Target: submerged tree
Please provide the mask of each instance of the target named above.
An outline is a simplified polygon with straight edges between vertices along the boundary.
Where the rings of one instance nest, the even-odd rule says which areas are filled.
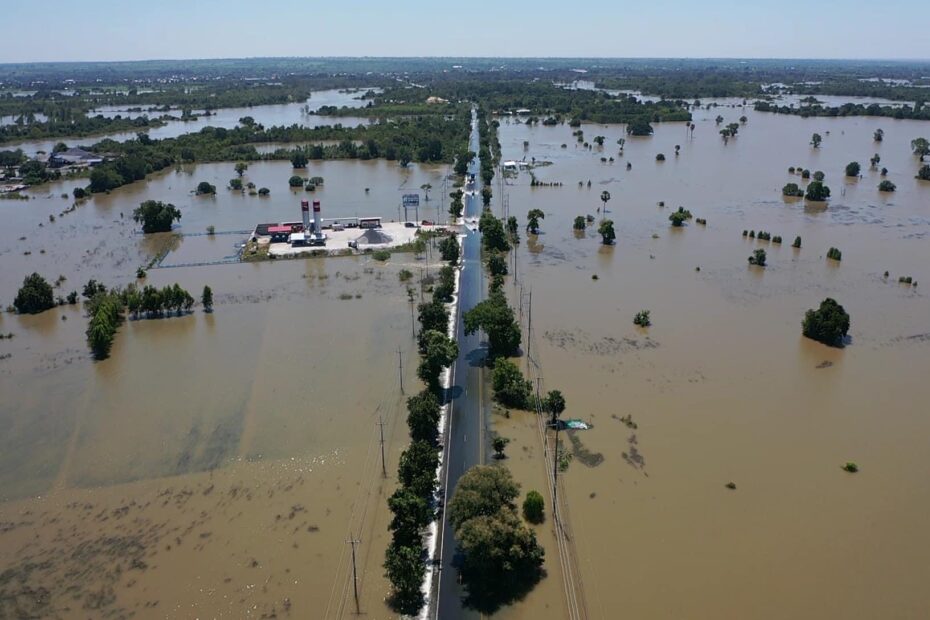
[[[13,306],[19,314],[36,314],[56,306],[52,286],[39,273],[33,273],[25,278],[13,302]]]
[[[857,162],[850,162],[845,169],[845,175],[848,177],[858,177],[860,173],[860,164]]]
[[[817,310],[811,309],[806,312],[802,325],[802,332],[804,336],[830,346],[842,347],[850,326],[850,317],[843,307],[831,298],[825,298]]]
[[[598,232],[602,237],[602,243],[605,245],[612,245],[616,238],[613,221],[604,219],[599,225]]]
[[[533,208],[529,211],[527,217],[527,228],[530,233],[534,234],[538,234],[539,224],[539,220],[544,219],[545,215],[542,210]]]
[[[811,141],[811,145],[815,148],[819,148],[820,145],[822,141],[822,136],[818,133],[814,133],[812,136]]]
[[[213,308],[213,295],[211,287],[207,285],[205,285],[202,292],[201,301],[205,312],[212,312]]]
[[[147,233],[167,232],[171,230],[173,222],[181,220],[181,213],[173,204],[152,200],[147,200],[134,210],[133,215],[134,222],[142,223],[143,233]]]

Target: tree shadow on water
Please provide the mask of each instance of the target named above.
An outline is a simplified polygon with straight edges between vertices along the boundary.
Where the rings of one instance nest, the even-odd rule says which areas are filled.
[[[491,614],[497,611],[502,607],[524,599],[529,592],[547,575],[546,570],[541,567],[537,569],[510,572],[507,576],[489,574],[473,575],[463,570],[462,577],[466,584],[467,592],[462,602],[464,606],[478,611],[485,614]]]

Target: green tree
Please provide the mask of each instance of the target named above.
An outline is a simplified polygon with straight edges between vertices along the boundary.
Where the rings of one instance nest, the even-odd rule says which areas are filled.
[[[813,181],[807,186],[806,198],[807,200],[816,201],[823,201],[830,197],[830,189],[820,181]]]
[[[121,186],[127,183],[123,178],[113,167],[104,165],[96,167],[91,171],[90,178],[90,192],[95,193],[106,192]]]
[[[14,300],[13,305],[16,311],[21,314],[36,314],[55,307],[53,288],[39,273],[33,273],[25,278]]]
[[[560,390],[550,390],[543,400],[542,405],[542,409],[548,413],[550,417],[550,424],[554,425],[558,423],[559,418],[566,408],[566,402]]]
[[[229,188],[234,191],[243,191],[243,184],[241,178],[234,178],[229,180]]]
[[[879,142],[883,141],[884,131],[880,128],[875,130],[873,134],[873,140]]]
[[[763,267],[766,265],[766,251],[762,248],[757,248],[753,253],[748,259],[749,264],[758,266]]]
[[[527,228],[531,234],[538,234],[539,224],[539,220],[544,219],[545,215],[542,210],[533,208],[529,211],[527,217]]]
[[[538,524],[544,522],[544,499],[538,491],[530,490],[527,494],[522,506],[524,518],[529,522],[534,524]]]
[[[199,183],[196,189],[196,195],[214,195],[216,192],[216,187],[213,185],[205,181]]]
[[[505,454],[504,453],[507,446],[510,442],[510,439],[498,436],[494,438],[492,442],[492,446],[495,452],[495,457],[499,460],[505,458]]]
[[[679,209],[670,214],[669,219],[673,227],[681,227],[687,220],[692,218],[692,215],[690,211],[683,208],[684,207],[679,207]]]
[[[585,230],[586,226],[586,220],[584,216],[576,216],[573,223],[573,229],[577,231],[581,231]]]
[[[201,301],[205,312],[212,312],[213,308],[213,295],[211,287],[205,285],[202,292]]]
[[[896,185],[892,182],[888,180],[882,180],[878,186],[878,190],[882,192],[894,192],[896,189]]]
[[[447,236],[439,241],[438,246],[442,260],[447,262],[451,265],[457,265],[460,255],[460,246],[457,240],[454,236]]]
[[[489,210],[484,210],[479,220],[479,230],[482,234],[482,241],[485,251],[491,251],[508,252],[510,249],[510,244],[502,222],[499,218],[495,217]]]
[[[487,298],[463,314],[464,325],[466,334],[471,335],[481,329],[488,336],[488,355],[493,358],[515,354],[518,349],[521,341],[520,329],[516,322],[513,310],[508,304],[502,292],[498,290],[491,292]]]
[[[308,158],[306,154],[303,150],[298,149],[292,154],[290,159],[292,164],[292,167],[296,169],[305,169],[308,164]]]
[[[822,141],[822,136],[818,133],[813,133],[812,136],[811,140],[811,144],[815,148],[819,148],[820,145]]]
[[[424,202],[428,202],[429,200],[429,192],[432,188],[432,184],[427,183],[420,185],[420,189],[423,190],[424,194]]]
[[[494,398],[504,406],[520,409],[528,409],[532,387],[530,381],[526,380],[517,366],[512,362],[503,358],[497,358],[494,363],[492,377],[492,383],[494,394]]]
[[[642,327],[647,327],[651,326],[651,314],[649,310],[640,310],[634,317],[633,321],[635,325]]]
[[[637,136],[649,136],[653,134],[653,129],[649,121],[644,118],[640,117],[628,123],[626,131],[628,135]]]
[[[398,477],[403,486],[419,497],[427,498],[431,496],[435,488],[436,476],[435,472],[439,462],[438,452],[434,446],[424,441],[414,441],[401,455],[398,470]]]
[[[612,245],[616,238],[614,227],[612,220],[604,220],[599,224],[598,232],[602,237],[602,243],[605,245]]]
[[[432,301],[419,304],[418,309],[418,319],[421,325],[418,341],[421,353],[425,351],[426,339],[426,334],[431,331],[437,331],[444,334],[448,328],[449,318],[449,313],[443,303],[437,300]]]
[[[594,136],[593,141],[597,146],[601,147],[603,146],[605,141],[605,136]]]
[[[234,167],[236,174],[240,177],[242,177],[244,173],[248,168],[248,164],[244,162],[237,162]]]
[[[488,207],[490,204],[493,194],[493,192],[490,185],[486,185],[482,188],[481,193],[483,206]]]
[[[845,169],[845,175],[848,177],[858,177],[860,173],[861,168],[859,162],[850,162]]]
[[[802,332],[804,336],[830,346],[842,347],[850,326],[850,317],[843,307],[831,298],[825,298],[817,310],[811,309],[806,312],[802,325]]]
[[[416,617],[423,605],[423,596],[420,590],[426,567],[422,559],[422,550],[420,546],[404,546],[390,545],[387,550],[384,566],[385,570],[385,575],[391,583],[393,590],[389,602],[394,610],[401,614]]]
[[[824,181],[825,177],[825,174],[821,171],[814,171],[813,176],[814,180],[820,182]]]
[[[458,355],[458,346],[456,342],[448,337],[443,333],[436,331],[430,331],[424,335],[424,352],[417,370],[418,377],[434,391],[439,391],[439,376],[443,368],[451,365]]]
[[[785,185],[782,190],[783,195],[787,197],[804,197],[804,190],[798,186],[798,184],[792,182]]]
[[[296,175],[292,175],[289,179],[288,183],[290,187],[295,188],[303,187],[304,183],[304,179],[301,177]]]
[[[920,137],[911,141],[911,147],[915,155],[919,157],[922,162],[926,155],[930,154],[930,142],[926,138]]]
[[[141,223],[145,234],[161,232],[169,232],[174,221],[180,221],[181,217],[181,213],[173,204],[152,200],[147,200],[133,211],[133,218],[137,223]]]
[[[503,256],[500,252],[493,252],[488,254],[487,259],[487,266],[488,272],[492,277],[499,276],[503,276],[507,275],[508,271],[507,263]]]
[[[510,471],[504,467],[486,466],[477,466],[466,471],[459,480],[447,512],[448,519],[454,530],[458,529],[466,522],[476,517],[492,515],[502,510],[516,510],[515,500],[519,497],[519,485],[514,481]]]
[[[930,181],[930,164],[925,164],[920,168],[916,177],[917,179],[926,181]]]
[[[427,389],[407,399],[408,413],[407,421],[412,441],[424,441],[435,444],[437,436],[437,426],[441,413],[441,408],[439,400],[433,392]]]

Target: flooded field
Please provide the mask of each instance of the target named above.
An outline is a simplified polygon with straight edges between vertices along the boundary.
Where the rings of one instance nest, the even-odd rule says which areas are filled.
[[[923,403],[930,399],[930,309],[922,285],[930,276],[930,185],[913,179],[919,164],[910,151],[909,140],[930,133],[927,123],[864,118],[812,119],[768,115],[737,107],[697,111],[693,140],[683,124],[657,124],[652,138],[628,138],[622,157],[616,144],[624,126],[583,125],[585,140],[606,136],[604,148],[584,149],[566,126],[530,128],[504,121],[500,129],[504,158],[553,162],[533,170],[539,182],[563,185],[533,188],[525,170],[506,187],[511,213],[524,222],[529,208],[545,211],[539,236],[524,235],[510,287],[515,300],[532,289],[532,347],[547,389],[561,389],[569,406],[563,417],[589,420],[595,428],[565,439],[574,456],[564,479],[590,617],[727,618],[922,617],[930,606],[925,587],[930,550],[922,519],[930,508],[925,438],[930,430]],[[852,315],[851,345],[832,350],[800,336],[803,313],[830,295]],[[787,173],[789,165],[823,171],[834,195],[827,205],[781,198],[781,186],[801,178]],[[603,190],[612,194],[607,208],[617,230],[617,245],[604,248],[596,231]],[[667,215],[680,204],[708,223],[672,230]],[[713,119],[719,113],[732,123],[745,113],[749,121],[724,145]],[[876,151],[898,191],[878,193],[879,173],[867,164]],[[786,239],[781,246],[742,237],[742,230],[767,230]],[[747,258],[759,246],[769,253],[767,268],[748,267]],[[638,310],[651,309],[653,327],[641,330],[631,319]],[[582,233],[572,233],[573,218],[590,213],[597,220]],[[844,166],[853,159],[862,163],[863,179],[845,179]],[[523,613],[544,615],[545,605],[527,598]],[[831,245],[843,250],[841,264],[824,259]],[[495,421],[496,431],[517,433],[510,421]],[[825,136],[819,150],[808,145],[813,131]],[[921,287],[898,285],[898,276],[912,276]],[[847,460],[859,463],[855,476],[840,469]],[[872,142],[874,129],[885,129],[884,142]],[[796,234],[803,238],[800,251],[789,247]]]
[[[393,491],[396,460],[407,441],[404,398],[398,391],[398,349],[402,355],[407,392],[416,388],[410,302],[397,272],[422,266],[412,255],[398,254],[385,264],[357,257],[149,270],[145,283],[162,286],[177,282],[197,297],[204,284],[214,289],[216,312],[149,320],[127,320],[119,329],[109,360],[92,362],[84,337],[87,322],[80,305],[60,307],[35,316],[0,315],[0,332],[14,334],[0,343],[0,423],[5,429],[0,446],[0,617],[298,617],[343,617],[352,608],[347,538],[358,537],[361,609],[372,617],[390,617],[383,601],[388,589],[381,566],[388,539],[385,497]],[[138,236],[130,212],[145,198],[174,201],[184,212],[178,232],[249,228],[256,222],[296,218],[304,191],[292,194],[286,185],[291,166],[264,163],[252,165],[244,178],[274,188],[264,200],[220,190],[215,198],[200,198],[189,192],[202,179],[219,185],[233,176],[231,165],[202,165],[190,171],[171,172],[97,197],[63,217],[65,181],[34,200],[0,202],[9,225],[2,234],[4,306],[29,272],[40,271],[51,281],[63,274],[62,295],[94,278],[112,286],[132,282],[136,268],[168,245],[180,253],[188,241],[232,248],[237,236]],[[327,162],[306,171],[327,181],[316,193],[328,215],[363,211],[390,217],[406,183],[442,185],[443,167],[399,169],[384,162]],[[383,419],[388,478],[381,478],[378,418]]]
[[[311,114],[323,106],[362,108],[367,102],[358,98],[366,91],[352,92],[341,92],[337,90],[315,91],[306,102],[233,108],[223,108],[212,111],[211,116],[203,116],[187,121],[170,121],[160,127],[154,127],[147,132],[152,139],[174,138],[186,133],[195,133],[208,126],[231,129],[236,126],[240,118],[250,116],[258,123],[267,126],[289,126],[295,124],[310,127],[340,124],[344,126],[357,126],[369,123],[369,119],[364,117],[324,116]],[[3,149],[22,149],[26,155],[33,156],[39,151],[49,153],[58,142],[65,142],[71,146],[93,144],[107,138],[119,141],[134,139],[137,132],[129,131],[79,138],[60,138],[3,144]],[[91,116],[99,114],[110,117],[118,115],[131,118],[144,115],[154,118],[161,116],[162,112],[130,112],[118,106],[109,106],[87,113]],[[174,110],[170,114],[180,117],[180,111]],[[13,117],[6,117],[13,123]],[[307,105],[311,113],[307,112]]]

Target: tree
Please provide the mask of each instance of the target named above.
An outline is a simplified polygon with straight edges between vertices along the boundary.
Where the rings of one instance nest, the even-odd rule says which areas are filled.
[[[477,517],[493,515],[502,510],[515,510],[516,506],[514,502],[519,495],[519,487],[508,470],[502,467],[488,466],[477,466],[470,469],[460,478],[448,508],[447,516],[450,523],[456,531],[467,521]]]
[[[205,312],[212,312],[213,308],[213,296],[211,287],[205,285],[202,292],[201,301]]]
[[[834,260],[838,262],[842,260],[842,252],[838,248],[832,247],[828,249],[828,250],[826,255],[828,259]]]
[[[566,401],[560,390],[550,390],[541,403],[541,408],[549,414],[550,418],[550,424],[553,425],[557,424],[559,418],[566,408]]]
[[[418,337],[418,341],[421,353],[425,350],[425,344],[426,334],[431,331],[437,331],[443,333],[448,329],[449,313],[443,303],[437,300],[432,301],[419,304],[418,309],[418,319],[421,325],[421,329]]]
[[[807,186],[806,198],[807,200],[816,201],[823,201],[830,197],[830,189],[820,181],[813,181]]]
[[[492,442],[492,446],[495,452],[495,457],[499,460],[505,458],[504,452],[507,446],[510,442],[510,438],[498,437],[500,436],[494,438]]]
[[[506,224],[506,229],[509,236],[510,242],[514,244],[518,244],[520,239],[519,234],[519,227],[517,219],[515,216],[508,216]]]
[[[106,192],[121,186],[125,184],[125,180],[113,167],[104,165],[96,167],[91,171],[90,178],[90,192],[95,193]]]
[[[482,234],[482,243],[486,251],[493,251],[508,252],[510,249],[507,232],[506,234],[502,221],[496,217],[488,210],[484,210],[479,220],[479,230]]]
[[[783,195],[787,197],[803,197],[805,192],[804,193],[804,189],[799,187],[798,184],[792,182],[785,185],[782,190]]]
[[[800,249],[802,245],[801,238],[800,236],[796,236],[796,238],[792,244],[792,248]]]
[[[398,158],[400,166],[406,168],[412,160],[413,158],[411,151],[405,148],[400,151]]]
[[[422,550],[420,546],[402,546],[393,544],[388,547],[384,564],[385,575],[391,582],[393,590],[390,600],[391,607],[399,613],[409,616],[417,616],[423,604],[423,596],[420,588],[425,574],[425,564],[421,558]]]
[[[656,161],[663,162],[666,160],[665,155],[662,153],[658,153],[656,156]]]
[[[884,131],[880,128],[875,130],[873,134],[873,140],[877,142],[879,142],[883,141]]]
[[[692,219],[692,215],[690,211],[683,208],[684,207],[679,207],[679,209],[670,214],[669,219],[673,227],[682,227],[687,220]]]
[[[524,518],[529,522],[535,524],[543,523],[544,517],[544,499],[538,491],[532,490],[527,493],[522,506]]]
[[[858,177],[860,173],[860,164],[857,162],[850,162],[845,169],[845,175],[848,177]]]
[[[488,207],[490,204],[493,194],[493,192],[490,185],[486,185],[482,187],[481,194],[483,206]]]
[[[586,220],[584,216],[576,216],[573,223],[573,229],[577,231],[581,231],[585,230],[586,226]]]
[[[649,136],[653,134],[653,129],[649,121],[641,117],[629,122],[626,130],[628,135],[639,136]]]
[[[825,298],[817,310],[811,309],[806,312],[802,325],[802,332],[804,336],[830,346],[842,347],[850,326],[850,317],[843,307],[831,298]]]
[[[180,221],[181,217],[181,213],[173,204],[152,200],[147,200],[134,210],[133,215],[133,219],[138,223],[142,223],[143,233],[147,234],[161,232],[169,232],[174,221]]]
[[[602,237],[602,243],[605,245],[611,245],[614,243],[616,236],[612,220],[608,220],[604,219],[599,225],[598,232]]]
[[[526,380],[517,366],[505,358],[497,358],[494,364],[492,376],[492,384],[494,392],[494,398],[504,406],[520,409],[528,409],[532,387],[530,381]]]
[[[926,181],[930,181],[930,164],[924,164],[919,170],[916,176],[917,179]]]
[[[825,174],[821,171],[815,171],[813,174],[813,179],[816,181],[822,182],[825,178]]]
[[[439,391],[439,376],[443,368],[451,365],[458,355],[458,344],[439,331],[429,331],[424,336],[424,342],[422,359],[417,370],[418,377],[434,391]]]
[[[607,204],[611,198],[611,194],[606,190],[601,192],[600,198],[603,204],[603,212],[607,214]]]
[[[749,264],[758,266],[763,267],[766,265],[766,251],[762,248],[757,248],[753,253],[748,259]]]
[[[263,187],[258,190],[258,195],[261,196],[268,196],[270,193],[270,189],[266,187]]]
[[[715,119],[715,123],[718,125],[722,123],[724,119],[722,115],[717,115]]]
[[[216,192],[216,187],[213,185],[205,181],[199,183],[196,189],[196,195],[214,195]]]
[[[85,188],[79,187],[75,187],[73,190],[73,197],[77,200],[81,200],[87,197],[87,192]]]
[[[448,236],[439,241],[438,246],[442,260],[447,262],[451,265],[457,265],[460,255],[460,246],[457,240],[454,236]]]
[[[292,164],[292,167],[296,169],[303,169],[307,167],[308,163],[308,158],[306,154],[303,150],[298,149],[292,154],[290,159]]]
[[[427,389],[407,399],[408,413],[407,421],[412,441],[424,441],[435,444],[437,435],[437,426],[441,413],[440,402],[432,391]]]
[[[289,178],[288,183],[290,187],[294,188],[298,188],[304,186],[304,180],[301,176],[294,175]]]
[[[633,323],[638,326],[643,327],[647,327],[651,326],[651,319],[649,310],[642,310],[634,316]]]
[[[498,291],[492,291],[487,298],[463,314],[464,325],[466,334],[470,335],[481,329],[488,336],[488,355],[492,358],[514,354],[518,350],[521,340],[520,329],[516,322],[513,310],[508,304],[502,292]]]
[[[605,141],[605,137],[600,135],[593,138],[593,142],[598,146],[601,147],[603,146]]]
[[[431,497],[434,491],[436,478],[435,474],[439,461],[438,452],[434,446],[424,441],[414,441],[401,455],[398,468],[398,477],[403,486],[419,497],[427,498]]]
[[[464,206],[463,199],[464,193],[461,189],[451,193],[450,194],[451,201],[450,204],[449,213],[452,219],[456,220],[462,217]]]
[[[508,267],[506,261],[500,252],[493,252],[488,255],[487,260],[487,267],[489,275],[493,277],[507,275],[508,271]]]
[[[248,164],[244,162],[237,162],[234,168],[237,175],[241,178],[248,167]]]
[[[55,306],[53,288],[39,273],[33,273],[25,278],[12,304],[17,312],[23,314],[37,314]]]
[[[234,191],[243,191],[243,184],[241,178],[234,178],[229,180],[229,188]]]
[[[922,162],[924,157],[930,153],[930,142],[926,138],[920,137],[911,141],[911,147],[915,155],[917,155]]]
[[[529,210],[527,217],[527,228],[531,234],[537,234],[539,227],[539,220],[545,218],[544,212],[539,209],[533,209]]]
[[[819,148],[820,145],[822,141],[822,139],[821,135],[817,133],[813,133],[811,140],[811,144],[815,148]]]
[[[896,185],[892,182],[888,180],[882,180],[877,187],[880,192],[894,192],[896,189]]]

